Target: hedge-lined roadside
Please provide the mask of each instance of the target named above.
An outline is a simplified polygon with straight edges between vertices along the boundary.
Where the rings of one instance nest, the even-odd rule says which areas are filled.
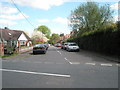
[[[82,49],[93,51],[102,53],[107,54],[120,56],[120,31],[106,30],[102,31],[104,30],[100,31],[98,31],[90,34],[88,35],[80,36],[76,38],[69,40],[67,41],[75,41],[81,48]]]

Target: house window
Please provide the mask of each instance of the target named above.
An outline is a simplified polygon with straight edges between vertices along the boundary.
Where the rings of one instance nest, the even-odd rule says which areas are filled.
[[[7,46],[7,41],[4,41],[4,45]]]
[[[26,41],[22,40],[20,41],[20,45],[26,45]]]

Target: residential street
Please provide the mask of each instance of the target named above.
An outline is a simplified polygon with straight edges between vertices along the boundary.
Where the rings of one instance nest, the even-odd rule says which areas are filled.
[[[109,61],[108,58],[105,58],[98,55],[94,53],[86,52],[88,51],[73,52],[68,52],[59,48],[52,46],[50,46],[46,54],[40,54],[34,55],[33,56],[32,51],[18,55],[14,57],[4,58],[7,60],[3,60],[2,63],[2,73],[2,84],[3,88],[118,88],[118,70],[119,64],[115,62]]]

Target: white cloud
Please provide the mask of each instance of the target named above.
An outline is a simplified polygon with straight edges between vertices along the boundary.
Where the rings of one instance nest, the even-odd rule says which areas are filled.
[[[113,18],[115,22],[119,20],[120,21],[120,15],[118,16],[119,15],[115,15],[114,17],[113,15]]]
[[[109,7],[113,9],[118,9],[118,3],[116,3],[112,5]]]
[[[54,19],[53,18],[53,22],[54,22],[62,24],[66,24],[64,25],[68,24],[68,22],[67,18],[58,17]]]
[[[67,25],[68,23],[68,22],[67,18],[58,17],[52,20],[46,19],[42,19],[36,20],[41,23],[47,22],[56,23]]]
[[[118,21],[118,15],[117,15],[112,18],[116,21]]]
[[[65,28],[50,28],[51,32],[54,33],[61,34],[59,33],[69,34],[70,32],[70,31],[67,27]]]
[[[26,16],[27,19],[29,16],[28,16],[27,15],[23,13],[23,15],[22,14],[18,12],[18,10],[15,8],[7,5],[4,5],[4,4],[0,3],[0,23],[1,25],[16,25],[18,23],[13,20],[21,20],[21,19],[24,19],[24,16]],[[25,15],[23,16],[23,15]]]
[[[9,15],[5,14],[4,15],[0,15],[0,18],[8,19],[8,20],[20,20],[20,19],[24,19],[24,16],[25,16],[27,19],[29,16],[26,15],[24,14],[22,15],[20,12],[19,14],[14,14],[14,15],[9,14]],[[24,16],[23,16],[24,15]]]
[[[15,0],[14,2],[19,5],[24,6],[29,6],[35,8],[46,10],[50,9],[52,6],[57,6],[61,5],[65,2],[69,0]]]
[[[39,19],[38,22],[43,23],[49,22],[49,20],[47,19]]]
[[[119,2],[119,0],[66,0],[69,2],[88,2],[86,1],[90,2],[94,1],[95,2]]]
[[[8,20],[0,19],[0,24],[3,25],[16,25],[18,23]]]
[[[18,10],[15,8],[8,6],[6,6],[0,3],[1,14],[9,14],[18,13]]]

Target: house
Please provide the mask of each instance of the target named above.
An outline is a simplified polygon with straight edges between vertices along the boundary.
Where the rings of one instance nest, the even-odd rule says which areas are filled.
[[[70,32],[70,37],[76,37],[78,32],[77,29],[75,29]]]
[[[28,47],[32,46],[32,43],[30,38],[25,32],[18,30],[11,30],[7,28],[4,29],[0,29],[0,53],[3,57],[4,53],[13,51],[18,52],[19,52],[22,47]]]
[[[70,38],[70,34],[67,34],[63,36],[60,36],[60,40],[58,41],[61,43],[69,38]]]
[[[64,37],[64,40],[68,40],[66,39],[70,38],[70,34],[66,34]]]

